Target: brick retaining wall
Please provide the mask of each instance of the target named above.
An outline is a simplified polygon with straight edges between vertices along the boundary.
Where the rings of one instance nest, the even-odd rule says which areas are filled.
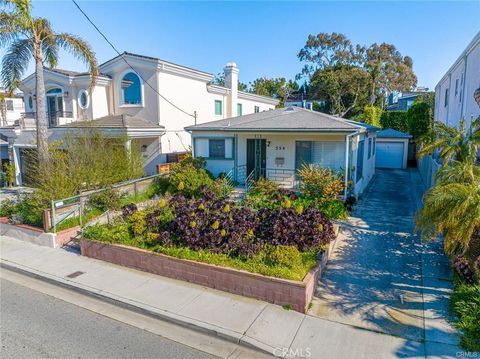
[[[321,255],[317,267],[309,271],[302,282],[271,277],[235,269],[171,257],[166,255],[151,252],[137,248],[82,239],[80,242],[82,255],[93,258],[175,279],[186,281],[228,292],[258,299],[280,305],[291,305],[294,310],[305,313],[312,298],[317,285],[317,280],[326,264],[327,260],[335,241],[331,241],[329,250]]]

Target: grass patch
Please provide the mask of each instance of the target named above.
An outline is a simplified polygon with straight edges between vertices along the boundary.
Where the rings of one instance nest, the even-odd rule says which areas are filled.
[[[140,192],[136,194],[129,195],[121,198],[120,200],[120,204],[122,207],[128,204],[133,203],[139,203],[144,202],[152,198],[155,194],[155,189],[151,186],[144,191]]]
[[[207,250],[195,250],[181,246],[162,246],[157,244],[153,245],[148,244],[142,237],[134,237],[130,235],[127,224],[96,225],[85,228],[84,233],[84,238],[110,243],[120,244],[139,248],[181,259],[185,259],[203,263],[243,270],[268,276],[292,280],[301,281],[309,271],[317,265],[317,251],[304,252],[300,253],[300,260],[294,263],[284,264],[277,263],[273,264],[265,260],[265,253],[261,252],[253,257],[248,259],[237,257],[232,257],[227,254],[213,253]]]
[[[59,223],[56,227],[56,232],[74,227],[80,225],[80,218],[78,217],[70,217]],[[100,209],[95,208],[91,210],[86,212],[83,217],[83,224],[84,224],[95,218],[99,216],[103,213]],[[53,230],[53,227],[50,229]]]
[[[450,305],[453,312],[457,319],[454,324],[455,326],[461,333],[460,346],[464,349],[471,352],[476,352],[480,351],[480,285],[472,285],[464,283],[457,279],[455,285],[454,291],[450,299]]]

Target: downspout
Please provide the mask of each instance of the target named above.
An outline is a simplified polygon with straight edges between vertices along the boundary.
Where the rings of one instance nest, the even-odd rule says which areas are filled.
[[[358,134],[358,130],[346,136],[345,151],[345,156],[344,185],[344,200],[347,198],[349,170],[349,155],[350,149],[349,149],[351,137]]]

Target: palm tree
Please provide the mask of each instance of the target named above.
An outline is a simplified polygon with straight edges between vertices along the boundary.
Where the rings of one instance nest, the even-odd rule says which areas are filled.
[[[447,163],[451,160],[456,160],[460,162],[464,162],[475,161],[478,152],[480,148],[480,117],[475,120],[472,119],[469,129],[465,132],[465,121],[462,119],[459,127],[450,127],[440,122],[435,122],[433,128],[433,138],[425,143],[419,152],[420,158],[435,151],[439,151],[439,157]]]
[[[439,182],[424,195],[424,207],[416,213],[416,228],[421,231],[422,237],[428,239],[443,235],[445,251],[450,254],[462,253],[468,249],[474,234],[480,230],[480,169],[474,163],[456,162],[453,166],[440,169]]]
[[[44,76],[44,63],[51,68],[55,68],[58,62],[60,48],[69,52],[88,65],[91,76],[91,85],[93,85],[98,74],[97,62],[94,53],[88,43],[79,37],[68,33],[55,33],[52,29],[50,22],[46,19],[32,16],[32,0],[0,0],[0,4],[3,8],[0,12],[0,47],[9,47],[2,61],[1,77],[6,89],[11,90],[17,88],[32,58],[35,62],[36,92],[36,111],[37,145],[39,164],[48,159],[48,141]]]

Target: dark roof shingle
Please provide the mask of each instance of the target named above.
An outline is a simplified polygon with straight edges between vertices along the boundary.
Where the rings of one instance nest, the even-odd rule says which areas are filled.
[[[64,125],[56,126],[62,128],[156,128],[161,129],[165,126],[158,125],[139,117],[135,117],[127,114],[123,114],[121,115],[114,115],[102,117],[94,120],[84,121],[77,121]]]
[[[365,130],[364,126],[351,123],[345,119],[314,111],[298,107],[289,107],[285,108],[277,109],[247,115],[224,119],[186,127],[185,130],[202,131],[212,130],[217,131],[261,131],[265,132],[272,131],[282,131],[286,132],[291,131],[306,131],[321,132],[348,131]]]

